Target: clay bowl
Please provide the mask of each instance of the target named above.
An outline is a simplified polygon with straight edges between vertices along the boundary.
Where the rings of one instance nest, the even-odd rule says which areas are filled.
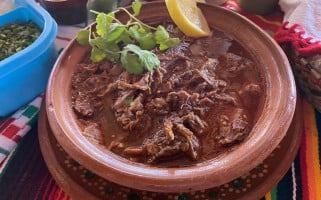
[[[284,53],[269,35],[245,18],[233,12],[215,6],[199,4],[210,25],[232,36],[248,50],[258,64],[265,83],[265,99],[256,123],[247,139],[223,156],[191,166],[174,168],[160,168],[132,162],[120,157],[109,151],[105,147],[96,145],[87,140],[82,134],[71,106],[71,96],[70,92],[71,78],[76,66],[88,52],[89,48],[80,46],[74,39],[61,54],[55,65],[49,81],[46,96],[46,108],[50,125],[57,140],[69,155],[85,167],[100,176],[115,183],[129,187],[143,190],[159,192],[181,192],[193,190],[200,190],[220,185],[230,181],[248,172],[259,164],[275,149],[287,132],[295,110],[296,100],[296,91],[294,79],[287,59]],[[170,20],[164,3],[160,2],[145,3],[139,18],[144,21],[157,21]],[[125,17],[120,13],[119,18]]]

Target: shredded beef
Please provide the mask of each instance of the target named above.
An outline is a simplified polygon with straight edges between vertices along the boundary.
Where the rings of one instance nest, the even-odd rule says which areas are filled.
[[[132,75],[123,70],[119,63],[105,62],[94,64],[87,62],[79,64],[77,70],[73,76],[72,92],[73,108],[79,118],[96,125],[84,126],[84,134],[95,140],[99,139],[98,134],[105,134],[109,149],[127,158],[146,163],[158,163],[163,161],[174,160],[178,157],[184,156],[195,162],[205,159],[203,149],[218,148],[214,152],[219,152],[221,147],[237,143],[245,139],[250,132],[263,92],[262,84],[254,63],[243,55],[228,51],[236,43],[224,34],[220,37],[214,36],[201,39],[193,39],[185,37],[176,29],[170,26],[173,34],[182,37],[180,45],[163,52],[154,50],[161,62],[161,66],[154,70],[140,75]],[[117,123],[114,130],[104,129],[106,123]],[[124,132],[129,133],[123,138],[117,141],[117,134]],[[204,148],[203,144],[213,144],[213,146]],[[213,138],[209,143],[206,138]],[[107,119],[103,116],[114,116]]]

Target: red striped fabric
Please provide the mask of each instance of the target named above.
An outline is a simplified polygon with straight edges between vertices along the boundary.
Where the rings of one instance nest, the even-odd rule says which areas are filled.
[[[8,126],[6,130],[2,135],[3,135],[10,139],[13,139],[20,129],[20,128],[12,124]]]
[[[0,134],[2,134],[4,130],[8,127],[8,125],[12,123],[15,119],[10,117],[11,118],[7,118],[1,121],[0,124]]]
[[[303,113],[305,117],[304,120],[304,132],[301,145],[300,156],[301,175],[302,181],[303,200],[321,200],[321,176],[320,163],[319,152],[318,135],[318,131],[316,125],[315,112],[312,106],[305,102],[303,105]]]

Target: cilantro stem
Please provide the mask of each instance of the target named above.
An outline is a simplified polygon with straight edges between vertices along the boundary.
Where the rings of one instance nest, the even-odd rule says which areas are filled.
[[[131,14],[128,10],[122,7],[119,7],[118,10],[112,11],[115,13],[119,12],[121,10],[125,11],[127,15],[128,14],[130,18],[131,19],[127,22],[126,27],[128,27],[135,24],[142,26],[144,26],[148,28],[153,30],[157,30],[156,28],[148,25],[144,23]],[[109,17],[111,18],[117,22],[117,23],[122,24],[124,24],[121,21],[114,17],[110,16]],[[91,12],[98,15],[99,14],[101,13],[94,10],[90,10],[90,12]],[[132,22],[132,19],[136,21],[134,22]]]
[[[163,51],[176,45],[180,42],[179,38],[171,38],[166,29],[162,26],[158,24],[157,28],[144,23],[137,18],[141,10],[141,5],[140,0],[135,0],[132,4],[133,14],[129,12],[126,8],[121,7],[107,14],[93,10],[89,11],[97,15],[96,20],[96,30],[92,31],[92,26],[89,27],[89,30],[82,30],[77,35],[77,41],[82,45],[88,45],[92,46],[91,57],[92,62],[100,62],[106,59],[110,61],[116,62],[120,61],[125,70],[132,74],[140,74],[145,71],[149,71],[159,67],[160,62],[156,54],[149,50],[155,48],[158,44],[161,51]],[[129,17],[125,24],[115,17],[117,12],[122,12]]]
[[[157,30],[157,28],[150,26],[141,21],[130,13],[128,10],[122,7],[119,7],[118,10],[114,11],[115,13],[120,11],[121,10],[122,10],[128,14],[130,18],[131,18],[138,22],[142,25],[152,30]]]
[[[109,17],[111,18],[117,22],[117,23],[122,24],[121,21],[120,22],[117,18],[110,16]],[[89,11],[97,15],[101,13],[94,10],[91,10]],[[115,10],[114,13],[116,12]]]

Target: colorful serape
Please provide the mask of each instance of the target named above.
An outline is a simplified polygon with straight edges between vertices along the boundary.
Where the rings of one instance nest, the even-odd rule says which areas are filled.
[[[37,119],[38,114],[42,100],[42,96],[39,96],[30,103],[25,107],[20,109],[10,117],[3,120],[0,125],[0,166],[15,148],[20,140],[31,128],[35,123]]]
[[[275,188],[272,189],[265,197],[266,200],[285,200],[290,199],[317,200],[321,199],[321,175],[320,160],[321,150],[319,146],[321,143],[320,134],[321,136],[321,115],[318,111],[314,110],[312,106],[305,101],[302,104],[304,123],[304,132],[302,137],[302,141],[299,154],[293,163],[290,169],[282,180],[278,184]],[[238,12],[252,21],[268,32],[271,36],[282,27],[283,12],[277,12],[272,15],[264,16],[255,15],[243,12],[238,6],[235,0],[232,1],[229,1],[223,5],[227,8]]]
[[[39,200],[67,200],[71,199],[55,182],[48,171],[41,155],[37,138],[37,131],[35,126],[26,137],[22,141],[16,150],[0,165],[0,169],[6,169],[6,172],[1,174],[0,179],[0,200],[21,199],[26,200],[30,199]],[[295,200],[299,199],[306,200],[321,200],[321,180],[320,159],[321,151],[320,147],[321,141],[320,137],[321,133],[321,114],[314,109],[310,104],[303,100],[302,102],[304,130],[300,149],[296,158],[291,167],[281,181],[268,193],[261,200]],[[281,25],[283,13],[277,12],[272,15],[261,17],[263,16],[254,15],[243,12],[238,6],[235,0],[230,0],[223,5],[225,8],[236,11],[245,16],[264,29],[272,36],[278,29]],[[63,46],[69,41],[70,36],[69,27],[60,27],[59,35],[57,39],[58,46]],[[0,120],[0,128],[4,126],[4,122]],[[72,32],[78,29],[72,26]]]

